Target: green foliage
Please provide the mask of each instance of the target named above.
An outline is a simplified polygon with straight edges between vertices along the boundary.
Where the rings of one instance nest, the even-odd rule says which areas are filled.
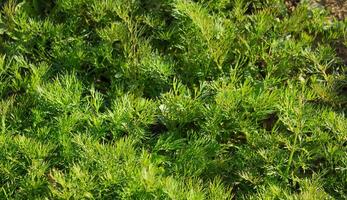
[[[209,0],[57,0],[53,1],[33,0],[7,0],[0,3],[0,199],[212,199],[347,199],[347,170],[347,92],[346,63],[341,51],[347,49],[346,20],[331,19],[323,8],[312,8],[308,0],[300,2],[294,11],[289,11],[283,1]]]

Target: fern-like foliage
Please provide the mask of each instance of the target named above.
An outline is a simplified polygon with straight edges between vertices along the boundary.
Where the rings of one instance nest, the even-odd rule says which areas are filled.
[[[295,8],[279,0],[75,0],[2,0],[0,7],[0,199],[212,199],[347,199],[347,122],[346,33],[347,27],[346,20],[334,19],[324,7],[313,6],[310,1],[296,1]]]

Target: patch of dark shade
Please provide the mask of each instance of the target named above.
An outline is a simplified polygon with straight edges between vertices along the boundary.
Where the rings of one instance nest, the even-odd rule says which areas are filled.
[[[267,118],[262,121],[262,125],[265,130],[270,131],[272,130],[275,124],[278,120],[279,119],[276,113],[273,113],[269,115],[268,114]]]
[[[160,123],[154,123],[156,124],[151,124],[149,127],[150,132],[154,135],[158,135],[162,133],[164,133],[168,131],[167,127],[164,124]]]

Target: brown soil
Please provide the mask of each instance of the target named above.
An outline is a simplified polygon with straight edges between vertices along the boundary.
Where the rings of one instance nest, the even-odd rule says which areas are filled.
[[[340,43],[338,43],[335,45],[337,56],[341,58],[345,65],[347,65],[347,48],[344,44],[343,45],[341,41]]]
[[[311,4],[318,4],[323,6],[328,10],[331,12],[332,16],[336,17],[337,19],[342,20],[346,18],[347,16],[347,0],[309,0],[313,3]],[[285,0],[285,3],[288,9],[291,13],[300,2],[300,0]]]
[[[285,0],[285,3],[287,7],[290,12],[294,11],[294,10],[296,7],[300,2],[300,0]]]
[[[321,4],[325,6],[332,14],[333,15],[337,18],[341,20],[345,19],[347,16],[347,0],[321,0],[320,3]]]

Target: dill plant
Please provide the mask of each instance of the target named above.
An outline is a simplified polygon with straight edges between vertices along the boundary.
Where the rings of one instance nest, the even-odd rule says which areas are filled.
[[[53,1],[33,0],[3,0],[0,6],[0,199],[7,199],[262,199],[347,199],[347,121],[346,117],[347,93],[346,63],[340,49],[347,49],[346,20],[332,19],[323,7],[313,7],[309,1],[302,1],[293,9],[288,9],[284,1],[276,0],[257,1],[235,0],[104,0],[57,0]]]

